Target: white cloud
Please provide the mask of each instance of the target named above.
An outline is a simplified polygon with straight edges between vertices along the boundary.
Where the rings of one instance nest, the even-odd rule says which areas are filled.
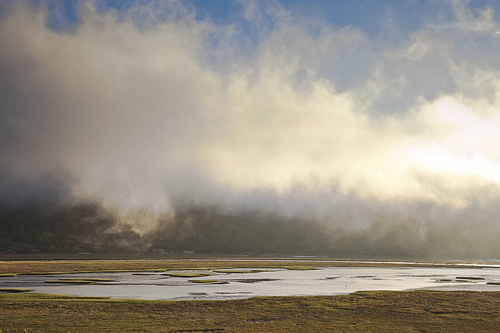
[[[480,64],[481,53],[473,59],[461,60],[453,51],[463,46],[455,43],[456,31],[436,33],[432,28],[416,33],[399,45],[376,51],[377,40],[370,40],[358,30],[323,27],[313,35],[303,23],[276,9],[277,28],[264,34],[253,56],[237,57],[231,43],[235,37],[231,27],[216,27],[204,22],[198,22],[181,6],[178,13],[164,22],[153,20],[139,29],[133,24],[136,17],[150,17],[152,10],[136,8],[130,16],[119,20],[111,13],[103,15],[91,9],[84,12],[81,25],[72,33],[57,33],[45,28],[43,13],[20,8],[12,12],[0,23],[0,37],[3,45],[0,55],[1,84],[14,94],[1,96],[13,116],[8,118],[16,137],[2,146],[1,165],[28,174],[63,165],[79,178],[81,193],[102,195],[110,202],[136,208],[151,206],[159,210],[168,208],[168,199],[187,192],[211,199],[234,197],[243,193],[271,189],[283,194],[300,184],[319,186],[318,193],[334,186],[347,193],[389,202],[393,200],[424,200],[462,205],[469,199],[468,189],[476,187],[478,180],[498,186],[500,130],[500,89],[498,69]],[[488,30],[495,24],[490,9],[472,14],[462,2],[455,2],[458,26],[472,24],[475,30]],[[361,76],[361,82],[345,89],[341,81],[350,73]],[[253,4],[247,4],[246,19],[257,20],[262,14]],[[209,58],[212,52],[227,60],[216,68]],[[355,70],[367,65],[373,74],[365,78]],[[219,50],[208,41],[216,36],[221,41]],[[474,87],[488,88],[489,95]]]
[[[477,32],[490,31],[499,25],[495,22],[494,15],[494,11],[492,7],[480,8],[476,9],[472,9],[468,7],[469,1],[467,0],[451,0],[452,7],[456,18],[456,26],[462,30],[468,30]]]

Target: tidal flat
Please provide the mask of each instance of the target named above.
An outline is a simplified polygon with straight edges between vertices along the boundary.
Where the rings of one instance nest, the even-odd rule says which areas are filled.
[[[35,277],[47,274],[94,274],[98,273],[121,274],[126,271],[132,277],[148,278],[152,274],[163,279],[181,279],[162,275],[172,270],[187,271],[188,275],[181,278],[196,288],[221,288],[226,286],[218,283],[230,281],[228,275],[240,275],[244,271],[253,272],[232,279],[230,285],[244,285],[246,289],[257,288],[263,284],[273,283],[272,279],[261,279],[256,283],[250,284],[241,282],[251,275],[293,274],[326,275],[320,283],[339,283],[342,279],[340,270],[336,271],[331,267],[373,267],[379,269],[405,268],[401,275],[399,271],[396,279],[405,279],[410,275],[420,278],[431,279],[438,288],[447,283],[458,285],[459,278],[467,277],[472,287],[483,285],[493,291],[443,291],[433,290],[395,291],[379,290],[348,292],[342,295],[302,296],[275,296],[253,297],[249,295],[242,299],[235,299],[215,300],[204,299],[206,292],[193,292],[198,300],[164,300],[120,299],[98,296],[73,296],[34,292],[13,293],[9,292],[0,293],[0,332],[178,332],[275,332],[374,331],[395,332],[418,331],[489,332],[497,330],[500,325],[500,293],[495,281],[488,275],[499,267],[438,262],[416,263],[410,268],[405,262],[370,262],[284,259],[278,260],[221,260],[104,260],[84,261],[80,260],[50,261],[0,261],[0,273],[11,275],[2,279],[15,279],[16,274]],[[471,269],[468,274],[462,272],[449,277],[409,274],[418,267]],[[354,275],[349,272],[349,279],[357,283],[383,283],[392,279],[378,280],[377,275],[365,274]],[[217,282],[198,276],[200,283],[190,282],[192,273],[188,270],[210,270],[217,275]],[[113,282],[99,278],[92,279],[103,288],[109,288]],[[67,282],[71,279],[59,276],[54,278]],[[130,272],[145,272],[144,277]],[[475,271],[484,271],[485,279]],[[80,288],[80,286],[65,286],[69,288]]]

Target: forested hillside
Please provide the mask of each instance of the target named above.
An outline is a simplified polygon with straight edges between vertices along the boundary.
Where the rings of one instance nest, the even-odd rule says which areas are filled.
[[[287,216],[273,212],[251,211],[228,212],[216,206],[179,206],[172,212],[161,215],[152,224],[148,230],[134,231],[130,224],[122,222],[116,214],[96,203],[41,204],[32,202],[22,206],[14,207],[5,205],[0,208],[0,252],[16,253],[141,252],[151,252],[153,248],[163,252],[179,253],[187,250],[199,253],[260,253],[353,255],[398,256],[424,258],[437,257],[460,258],[472,257],[479,258],[492,258],[500,255],[497,244],[500,234],[496,232],[483,232],[472,224],[444,224],[430,223],[425,226],[413,219],[392,222],[382,219],[373,222],[365,228],[340,228],[327,219],[317,220],[301,216]]]

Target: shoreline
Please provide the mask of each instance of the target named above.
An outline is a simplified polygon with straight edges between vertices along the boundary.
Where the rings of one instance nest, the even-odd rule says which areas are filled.
[[[151,259],[104,259],[82,260],[63,259],[41,260],[0,260],[0,274],[54,274],[85,273],[134,272],[156,270],[167,270],[200,269],[204,268],[215,269],[244,268],[277,268],[291,266],[316,267],[435,267],[464,268],[500,268],[500,265],[483,263],[482,264],[432,261],[426,262],[391,261],[329,260],[308,260],[293,258],[256,258],[240,259],[227,258],[172,258],[159,260]]]
[[[207,332],[228,331],[232,332],[335,331],[353,332],[368,331],[400,332],[417,331],[492,332],[500,326],[500,291],[391,291],[377,290],[373,291],[360,291],[345,295],[315,296],[271,296],[224,300],[162,300],[120,299],[104,297],[84,297],[25,292],[0,293],[0,332],[7,332],[104,332]],[[109,258],[98,260],[32,260],[0,261],[0,275],[15,272],[22,274],[55,274],[59,273],[135,271],[198,269],[289,267],[297,268],[322,267],[408,267],[407,263],[400,261],[376,261],[323,258],[319,260],[300,258],[238,258],[223,256],[216,258],[171,258],[160,260],[149,259],[139,260]],[[428,261],[415,263],[424,267],[439,267],[480,268],[480,266],[466,266],[451,262]]]

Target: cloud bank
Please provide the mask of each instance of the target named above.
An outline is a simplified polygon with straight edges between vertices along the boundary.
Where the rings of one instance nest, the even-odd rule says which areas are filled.
[[[125,11],[99,10],[95,2],[79,2],[79,22],[73,29],[56,31],[47,26],[48,12],[44,5],[16,4],[8,6],[0,22],[0,167],[2,171],[2,198],[12,197],[11,201],[46,195],[41,191],[7,184],[36,182],[61,170],[74,198],[98,198],[107,206],[128,212],[144,209],[159,213],[171,211],[179,197],[196,202],[220,204],[229,209],[259,209],[314,216],[344,227],[367,227],[379,219],[417,219],[422,226],[430,222],[470,223],[498,229],[497,210],[500,194],[500,44],[500,24],[492,8],[472,9],[463,1],[450,1],[451,19],[431,20],[417,30],[399,36],[388,32],[397,30],[387,18],[387,30],[373,36],[354,26],[340,27],[322,20],[310,20],[276,2],[252,2],[241,4],[241,18],[252,32],[251,36],[234,24],[220,24],[196,18],[195,10],[175,1],[132,6]]]

